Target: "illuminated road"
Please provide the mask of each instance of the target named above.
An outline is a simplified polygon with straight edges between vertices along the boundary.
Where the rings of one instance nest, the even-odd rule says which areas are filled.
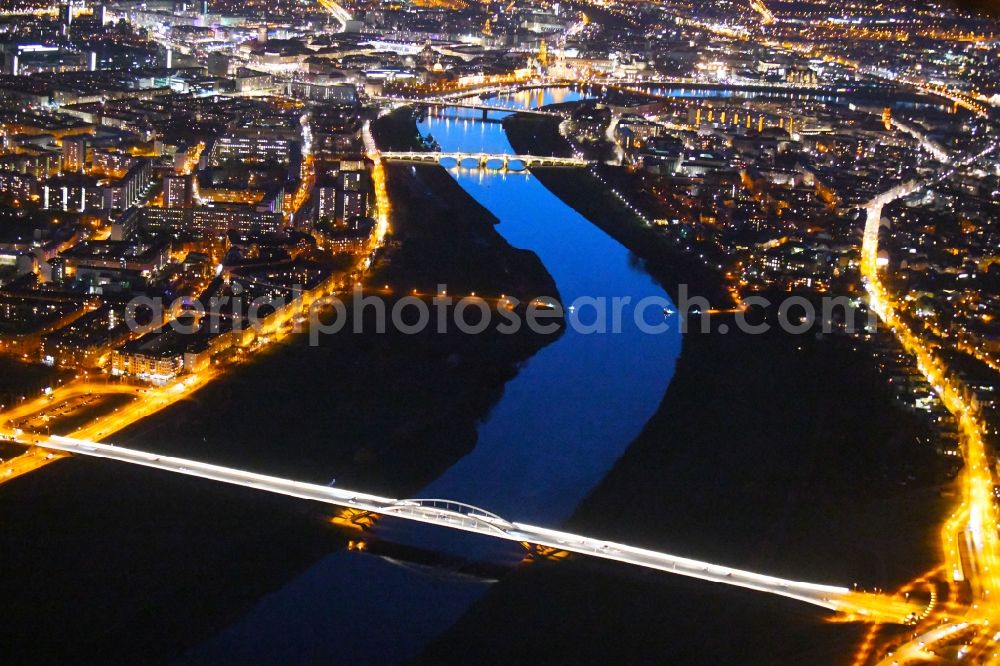
[[[318,0],[318,3],[334,18],[341,24],[343,30],[346,31],[349,22],[353,20],[352,16],[344,7],[334,0]]]
[[[366,155],[373,163],[372,174],[373,188],[375,200],[375,210],[376,228],[373,237],[373,245],[378,246],[382,245],[390,229],[391,211],[390,199],[388,194],[387,177],[383,156],[372,134],[370,121],[365,121],[363,126],[362,137]],[[369,260],[366,260],[365,267],[366,268]]]
[[[141,388],[128,385],[79,380],[54,390],[51,394],[25,403],[0,414],[0,436],[32,446],[23,454],[10,459],[0,465],[0,484],[36,470],[58,458],[40,454],[34,444],[44,436],[38,434],[22,433],[14,428],[13,422],[39,413],[72,399],[87,395],[101,396],[131,394],[135,396],[134,401],[96,419],[72,432],[72,436],[89,439],[98,439],[109,436],[162,409],[184,398],[216,377],[216,372],[208,370],[196,375],[189,375],[161,387],[149,387]]]
[[[99,417],[71,433],[74,438],[101,440],[183,399],[215,379],[225,370],[227,366],[212,366],[193,374],[184,375],[162,386],[149,386],[137,387],[129,384],[98,381],[81,377],[55,389],[50,393],[24,402],[0,413],[0,438],[16,440],[31,446],[42,436],[22,433],[17,429],[16,422],[45,412],[55,406],[78,397],[92,394],[96,396],[131,394],[136,397],[132,402]],[[370,133],[370,126],[366,124],[364,130],[365,145],[374,161],[373,180],[375,185],[377,226],[372,242],[373,249],[382,243],[389,227],[389,205],[384,166]],[[0,484],[33,471],[59,457],[38,454],[38,449],[31,448],[25,453],[0,463]],[[283,316],[275,318],[271,326],[258,332],[262,347],[277,343],[289,333],[284,326],[298,310],[290,308]],[[316,301],[332,294],[339,288],[335,281],[331,280],[316,289],[303,303]],[[361,268],[366,267],[370,257],[366,257]]]
[[[294,217],[300,210],[312,193],[316,178],[316,172],[315,157],[312,150],[313,140],[310,113],[304,113],[300,119],[300,123],[302,140],[301,145],[301,163],[298,186],[293,194],[285,199],[283,207],[283,213],[286,224],[290,224],[294,221]]]
[[[80,380],[57,388],[50,394],[26,401],[0,414],[0,437],[11,439],[21,434],[12,424],[38,414],[73,399],[89,395],[138,394],[140,390],[136,387],[122,384],[112,384]],[[22,454],[6,460],[0,463],[0,484],[34,471],[60,457],[32,446]]]
[[[129,385],[90,381],[75,381],[55,389],[49,394],[24,402],[5,411],[0,413],[0,432],[6,423],[24,418],[45,410],[49,407],[74,398],[91,394],[100,395],[123,394],[136,394],[141,391],[141,387]]]
[[[972,607],[966,610],[968,620],[983,628],[973,646],[977,652],[991,651],[980,655],[987,663],[995,663],[997,655],[991,646],[994,641],[986,627],[1000,618],[1000,538],[997,511],[993,495],[994,477],[984,438],[984,424],[969,400],[964,386],[935,353],[933,345],[912,331],[899,315],[900,307],[879,278],[878,240],[882,210],[886,204],[913,193],[928,183],[909,182],[876,197],[867,204],[861,266],[871,308],[890,329],[904,350],[915,358],[918,368],[955,419],[959,430],[964,466],[960,481],[962,502],[941,529],[944,569],[953,581],[968,581],[973,597]],[[904,663],[908,660],[926,660],[930,655],[926,652],[937,641],[948,640],[956,632],[933,626],[903,645],[887,663]],[[967,164],[994,151],[998,146],[994,144],[980,153],[959,163]],[[953,166],[931,182],[943,180],[954,173]]]
[[[36,447],[30,447],[27,452],[3,462],[0,466],[0,483],[10,480],[34,471],[56,459],[64,457],[60,454],[56,454]]]
[[[935,660],[935,656],[928,651],[932,645],[943,640],[949,639],[969,628],[969,624],[965,622],[956,622],[956,623],[939,626],[923,635],[920,640],[910,641],[878,663],[878,666],[892,666],[916,661],[925,662]]]
[[[891,118],[890,122],[892,127],[909,135],[919,141],[923,149],[934,156],[937,160],[943,163],[949,162],[951,158],[950,154],[936,141],[930,136],[928,132],[923,131],[909,124],[902,122],[896,118]]]
[[[485,510],[449,500],[398,500],[332,487],[289,480],[180,458],[165,456],[82,440],[60,437],[42,438],[38,446],[54,451],[115,460],[294,497],[431,524],[517,542],[524,542],[658,570],[708,581],[741,587],[794,599],[852,616],[856,619],[884,622],[904,622],[910,613],[919,613],[922,609],[899,597],[853,592],[847,588],[789,580],[579,535],[508,521]]]
[[[847,588],[788,580],[554,530],[508,521],[482,510],[449,500],[397,500],[295,481],[105,445],[94,442],[183,397],[216,376],[206,373],[137,395],[136,404],[74,433],[77,439],[39,437],[38,445],[53,452],[35,447],[9,464],[12,475],[35,469],[66,452],[111,459],[257,489],[505,539],[539,545],[787,597],[862,619],[878,622],[900,622],[923,609],[898,597],[850,592]],[[898,308],[878,278],[878,229],[882,206],[919,188],[913,182],[876,198],[868,204],[862,263],[872,307],[891,328],[959,422],[966,468],[962,478],[963,504],[941,531],[947,571],[970,580],[977,604],[969,611],[973,618],[1000,618],[997,596],[1000,587],[1000,540],[996,531],[997,514],[992,495],[993,479],[978,417],[968,405],[962,387],[935,356],[933,348],[907,328],[898,315]],[[396,159],[399,154],[378,152],[366,124],[364,136],[367,153],[375,159],[374,177],[381,238],[389,222],[383,158]],[[896,658],[924,658],[925,646],[951,638],[968,624],[934,625],[899,649]],[[427,153],[413,153],[414,158],[439,160],[445,157],[556,160],[560,159],[530,156]],[[136,391],[135,387],[91,386],[95,393]],[[29,415],[36,402],[44,406],[47,397],[17,408]],[[80,384],[65,388],[66,396],[87,390]],[[33,445],[34,438],[18,437],[20,443]],[[967,565],[963,565],[960,553],[968,553]]]
[[[774,23],[775,19],[774,15],[764,3],[763,0],[750,0],[751,7],[761,16],[763,25],[767,25]]]

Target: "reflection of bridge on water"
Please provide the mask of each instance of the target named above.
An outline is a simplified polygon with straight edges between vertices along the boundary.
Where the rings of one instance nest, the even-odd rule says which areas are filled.
[[[181,458],[166,456],[89,441],[54,436],[34,441],[18,438],[21,444],[34,444],[42,448],[86,456],[104,458],[329,504],[361,512],[367,512],[435,525],[501,539],[555,549],[648,568],[713,582],[755,590],[794,599],[869,621],[884,622],[905,622],[923,610],[917,604],[898,597],[854,592],[846,588],[785,579],[613,542],[511,521],[471,505],[447,499],[419,499],[399,500],[327,486],[290,480]]]
[[[381,157],[389,161],[439,164],[446,167],[457,166],[465,168],[504,171],[521,171],[535,167],[587,167],[594,162],[582,158],[475,152],[462,152],[407,151],[401,152],[386,151],[381,153]]]

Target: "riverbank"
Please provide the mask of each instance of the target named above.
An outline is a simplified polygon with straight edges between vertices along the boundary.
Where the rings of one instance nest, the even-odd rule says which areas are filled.
[[[376,286],[388,283],[401,292],[438,293],[438,285],[446,285],[448,293],[458,296],[474,293],[485,296],[511,295],[525,303],[538,296],[558,297],[557,287],[533,252],[514,248],[493,228],[499,221],[469,196],[444,168],[436,165],[415,165],[393,164],[388,166],[390,198],[393,202],[394,221],[389,248],[373,271],[369,283]]]
[[[938,559],[937,527],[953,504],[947,470],[936,453],[915,441],[922,432],[916,419],[898,409],[879,384],[868,353],[852,350],[846,341],[690,334],[661,408],[615,466],[564,527],[571,531],[800,580],[890,590],[934,566]],[[473,655],[490,655],[486,663],[605,663],[623,655],[659,655],[666,663],[843,664],[865,629],[860,625],[826,623],[824,611],[767,595],[579,559],[564,563],[541,563],[510,575],[422,656],[421,663],[461,663]],[[764,639],[778,623],[784,628],[781,645]],[[711,638],[721,630],[724,641]]]
[[[689,256],[677,251],[657,229],[642,223],[622,201],[610,195],[607,188],[588,169],[532,168],[532,173],[542,184],[570,206],[628,249],[643,263],[643,268],[663,286],[675,302],[679,301],[679,285],[686,284],[688,296],[705,296],[711,303],[729,307],[731,303],[720,276]],[[559,132],[559,119],[517,114],[505,118],[504,127],[509,141],[517,152],[530,153],[535,150],[558,156],[572,156],[572,149],[569,143]]]
[[[5,565],[5,621],[0,624],[0,659],[6,663],[63,663],[70,661],[125,663],[171,661],[209,638],[327,554],[346,545],[343,533],[328,523],[335,508],[99,460],[70,459],[0,486],[0,559]],[[117,444],[304,480],[337,485],[395,497],[409,497],[475,447],[478,427],[522,363],[550,339],[526,335],[352,334],[348,325],[342,334],[321,336],[317,347],[308,345],[308,335],[294,336],[171,407],[136,424],[113,438]],[[463,193],[440,167],[391,168],[388,188],[400,198],[394,213],[394,244],[373,270],[373,288],[392,278],[400,295],[414,285],[445,283],[483,292],[556,293],[551,278],[532,253],[513,249],[493,228],[495,220]]]
[[[507,342],[486,336],[326,336],[316,348],[297,337],[157,418],[131,429],[126,444],[261,470],[402,497],[449,465],[447,491],[430,497],[497,498],[483,505],[516,520],[555,524],[537,509],[570,500],[567,516],[643,426],[643,432],[567,524],[582,532],[821,582],[885,585],[932,547],[918,529],[937,507],[938,480],[917,475],[924,468],[898,412],[886,411],[865,355],[843,340],[713,335],[689,338],[676,376],[654,417],[676,353],[606,335],[578,336],[579,346],[552,345],[523,367],[515,382],[504,383],[536,341]],[[167,661],[235,620],[342,542],[328,524],[331,508],[95,460],[70,460],[52,465],[67,476],[29,476],[35,495],[13,497],[0,488],[0,555],[7,566],[11,615],[0,629],[0,650],[15,650],[15,661]],[[424,663],[840,663],[863,626],[825,624],[822,610],[767,595],[580,559],[518,567],[422,656]],[[287,653],[311,661],[379,661],[403,636],[444,630],[454,617],[434,594],[399,595],[415,580],[438,593],[444,587],[440,573],[378,560],[377,565],[406,577],[404,582],[327,562],[348,580],[344,585],[316,583],[328,579],[302,576],[303,594],[236,641],[257,660]],[[473,202],[436,187],[437,173],[403,166],[391,173],[389,187],[416,198],[398,211],[395,243],[374,271],[381,279],[413,260],[415,283],[457,280],[483,291],[509,261],[517,275],[536,275],[524,288],[547,288],[522,255],[514,256]],[[464,183],[484,200],[514,202],[505,234],[550,235],[546,244],[514,241],[522,247],[546,247],[563,285],[578,279],[574,295],[600,294],[617,272],[624,295],[659,290],[630,267],[624,250],[559,204],[537,183],[500,190],[478,175],[464,174]],[[495,397],[512,395],[533,369],[537,380],[502,414]],[[406,244],[453,248],[430,263]],[[584,475],[567,474],[595,463],[617,434],[622,446]],[[359,621],[368,606],[390,621]],[[513,507],[493,504],[509,493],[524,500]],[[345,658],[348,639],[367,659]],[[403,270],[392,293],[408,294]],[[539,371],[537,361],[553,350],[561,352]],[[773,642],[774,626],[788,628],[780,645]],[[351,627],[332,619],[336,611],[356,622]],[[640,418],[626,412],[648,398]],[[391,536],[395,522],[388,518],[379,529]],[[476,461],[491,440],[495,454]],[[671,269],[650,260],[650,270]]]
[[[937,527],[953,504],[951,477],[955,468],[917,439],[927,435],[917,418],[899,408],[875,371],[870,348],[847,338],[721,333],[717,324],[709,334],[688,333],[674,376],[659,409],[621,459],[564,526],[571,531],[800,580],[890,590],[931,568],[939,561]],[[662,663],[846,664],[866,627],[827,622],[823,610],[758,593],[576,558],[570,561],[526,566],[505,579],[421,656],[420,663],[466,663],[474,656],[480,663],[607,663],[624,659]],[[540,170],[536,175],[553,192],[644,259],[644,268],[676,294],[679,281],[704,287],[712,280],[657,246],[633,215],[621,212],[612,196],[579,171]],[[771,637],[775,626],[782,626],[783,641],[776,644]]]
[[[384,151],[418,151],[427,149],[424,140],[417,129],[416,120],[419,114],[417,108],[404,106],[396,109],[372,121],[371,128],[373,138],[380,149]]]
[[[574,157],[574,152],[570,142],[558,131],[564,119],[559,117],[530,114],[515,113],[504,118],[502,124],[508,140],[513,148],[518,152],[529,150],[533,152],[527,154],[562,157]],[[556,108],[565,107],[571,109],[578,104],[577,102],[561,103],[546,108]]]

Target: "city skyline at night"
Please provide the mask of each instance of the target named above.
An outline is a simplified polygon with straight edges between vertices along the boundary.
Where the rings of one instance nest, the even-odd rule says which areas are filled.
[[[0,6],[0,515],[6,584],[0,658],[5,663],[499,663],[834,664],[1000,663],[1000,96],[1000,23],[989,5],[825,0],[616,1],[326,0],[15,1]]]

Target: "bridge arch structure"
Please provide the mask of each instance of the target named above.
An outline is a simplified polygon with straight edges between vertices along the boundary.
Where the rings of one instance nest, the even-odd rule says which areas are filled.
[[[218,465],[95,442],[58,436],[28,438],[19,436],[13,441],[30,446],[88,457],[104,458],[293,497],[471,532],[521,543],[528,543],[722,584],[736,586],[793,599],[869,621],[905,623],[913,616],[926,610],[907,598],[854,592],[848,588],[781,578],[614,542],[508,520],[484,509],[458,501],[443,499],[395,499],[328,486],[287,479]]]
[[[389,506],[382,509],[380,513],[419,520],[423,518],[435,523],[456,521],[456,528],[464,525],[477,531],[483,527],[497,532],[506,537],[511,531],[516,529],[516,525],[494,513],[472,505],[448,499],[408,499],[400,500]]]
[[[389,161],[439,164],[447,167],[456,166],[486,170],[509,171],[521,171],[535,167],[584,167],[593,163],[582,158],[475,152],[390,151],[383,151],[380,156]]]

